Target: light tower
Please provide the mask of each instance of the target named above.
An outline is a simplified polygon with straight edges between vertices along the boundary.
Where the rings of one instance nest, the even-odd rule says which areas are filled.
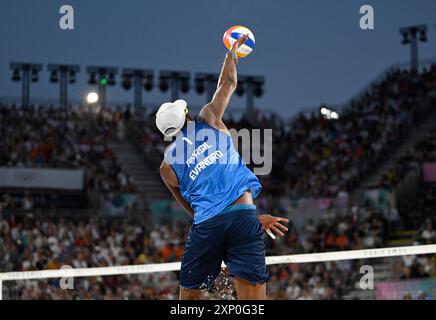
[[[92,85],[98,85],[98,92],[100,104],[104,109],[106,106],[106,87],[115,85],[116,83],[115,77],[118,72],[118,68],[113,67],[101,66],[88,66],[87,71],[90,76],[88,83]]]
[[[411,65],[410,67],[411,71],[418,71],[418,42],[427,42],[427,25],[418,25],[414,26],[404,27],[399,29],[400,34],[403,36],[402,44],[405,45],[410,44],[411,50]]]
[[[30,82],[38,82],[39,78],[39,73],[42,69],[42,64],[36,63],[26,63],[12,62],[10,64],[10,68],[13,72],[12,77],[12,81],[22,81],[22,106],[29,106],[30,94]]]
[[[48,71],[50,71],[50,82],[55,83],[59,82],[60,91],[59,92],[59,106],[66,107],[68,103],[68,84],[74,84],[76,81],[76,73],[78,73],[81,68],[77,65],[55,64],[48,64]]]

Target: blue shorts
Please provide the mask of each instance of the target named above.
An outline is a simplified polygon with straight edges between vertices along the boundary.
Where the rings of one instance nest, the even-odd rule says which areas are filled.
[[[227,208],[219,214],[201,223],[192,225],[190,230],[181,265],[180,281],[181,287],[195,289],[206,289],[211,287],[215,279],[220,272],[222,260],[227,266],[230,276],[236,276],[255,284],[263,283],[268,281],[265,259],[265,251],[264,234],[256,213],[256,207],[252,205],[242,205],[238,204]]]

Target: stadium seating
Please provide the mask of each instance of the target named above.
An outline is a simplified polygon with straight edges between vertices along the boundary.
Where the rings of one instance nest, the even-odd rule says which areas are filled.
[[[144,158],[151,170],[157,170],[165,147],[154,125],[154,114],[132,114],[129,108],[108,110],[95,114],[84,109],[33,106],[24,108],[2,103],[0,107],[0,168],[81,168],[85,170],[85,190],[80,194],[56,190],[2,190],[0,201],[0,271],[56,269],[65,264],[75,267],[90,267],[178,261],[181,257],[189,225],[182,222],[171,223],[162,219],[160,224],[132,221],[127,218],[104,218],[100,215],[103,204],[94,198],[95,194],[109,195],[135,192],[135,184],[107,144],[112,139],[122,141],[126,138],[146,154]],[[376,167],[404,142],[412,127],[421,124],[432,111],[427,102],[436,96],[436,65],[420,74],[397,70],[389,72],[381,82],[375,84],[340,113],[340,120],[326,119],[318,113],[299,115],[289,122],[273,114],[226,120],[229,128],[273,128],[273,170],[270,176],[261,177],[266,202],[275,213],[281,208],[276,204],[281,198],[336,197],[354,192]],[[323,215],[300,226],[294,225],[285,238],[267,242],[267,255],[303,253],[369,248],[385,245],[391,234],[402,225],[378,208],[358,205],[352,209],[348,204],[340,209],[328,207]],[[72,294],[59,289],[51,280],[8,283],[7,296],[28,299],[174,299],[178,296],[178,273],[169,272],[162,274],[107,277],[77,280],[77,290]],[[359,275],[356,262],[346,262],[271,266],[268,294],[271,299],[342,299],[352,289]],[[417,231],[414,241],[422,243],[435,243],[435,222],[432,218],[436,200],[434,183],[423,184],[419,194],[405,206],[398,208],[403,224],[412,222]],[[414,170],[425,162],[434,162],[434,140],[436,132],[432,131],[411,153],[398,160],[397,164],[380,183],[381,187],[393,189],[410,170]],[[394,279],[436,276],[434,264],[429,263],[431,257],[426,256],[422,261],[404,261],[401,269],[391,273]],[[93,214],[83,217],[67,217],[35,215],[36,210],[43,213],[62,206],[70,208],[89,208]],[[210,297],[231,297],[235,294],[220,278]],[[146,215],[149,210],[145,209],[139,213]]]

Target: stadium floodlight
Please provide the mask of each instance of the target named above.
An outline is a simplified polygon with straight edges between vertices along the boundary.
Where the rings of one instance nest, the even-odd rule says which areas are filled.
[[[403,37],[402,44],[405,45],[410,43],[409,36],[409,34],[407,32],[403,32],[402,35]]]
[[[153,82],[154,75],[152,71],[151,72],[150,74],[145,76],[144,83],[144,88],[146,91],[150,91],[152,90],[154,85]]]
[[[419,41],[422,42],[427,42],[428,38],[427,40],[427,36],[426,29],[424,30],[420,30],[419,35],[420,33]]]
[[[96,73],[95,72],[91,72],[93,73],[90,73],[90,77],[88,81],[88,84],[92,85],[96,85],[97,83],[96,77]]]
[[[336,111],[323,105],[323,106],[320,107],[320,113],[323,118],[329,120],[338,120],[340,117],[339,113]]]
[[[265,81],[264,77],[260,76],[256,76],[238,75],[238,81],[237,86],[235,92],[237,96],[246,96],[246,104],[247,116],[254,114],[251,112],[254,108],[254,97],[260,97],[264,94],[263,86]],[[211,101],[215,91],[219,77],[219,74],[205,73],[197,73],[194,80],[196,92],[202,95],[206,88],[207,94],[207,101]]]
[[[219,76],[219,74],[213,73],[196,73],[195,76],[194,80],[195,86],[195,91],[200,95],[204,93],[206,90],[206,96],[207,102],[211,101],[215,92]]]
[[[109,72],[108,77],[108,82],[107,80],[108,85],[112,85],[112,86],[116,84],[115,75],[113,72]]]
[[[69,82],[70,84],[74,84],[76,81],[76,74],[78,70],[70,69],[69,72]]]
[[[94,92],[89,92],[86,97],[87,102],[88,104],[92,104],[98,102],[99,97],[98,93]]]
[[[100,103],[102,108],[106,108],[106,91],[108,86],[114,86],[116,83],[115,77],[118,72],[118,68],[114,67],[104,66],[88,66],[86,70],[90,77],[88,83],[94,85],[98,85],[98,94]]]
[[[237,86],[235,91],[238,96],[240,96],[244,95],[244,87],[245,83],[242,81],[238,81]]]
[[[122,86],[124,90],[130,90],[131,86],[132,86],[131,75],[122,74],[124,75],[122,75],[123,79],[122,82]]]
[[[168,83],[168,79],[166,77],[162,76],[160,76],[159,79],[159,88],[162,92],[166,92],[168,89],[169,88]]]
[[[37,82],[39,78],[38,75],[38,70],[34,69],[32,69],[31,76],[31,82],[35,83],[36,82]]]
[[[184,75],[180,78],[181,82],[180,89],[183,93],[187,93],[190,89],[190,78],[189,74],[185,75]]]
[[[336,120],[339,119],[339,114],[337,112],[333,111],[332,111],[330,115],[331,118]]]
[[[190,89],[190,80],[191,76],[189,72],[179,71],[167,71],[165,70],[160,72],[159,77],[159,87],[162,92],[166,92],[171,87],[171,101],[178,100],[180,91],[186,94]]]
[[[404,45],[410,44],[411,50],[411,71],[418,71],[418,42],[427,42],[427,25],[417,25],[413,26],[403,27],[399,29],[400,34],[403,36],[402,43]]]
[[[77,72],[79,72],[80,68],[78,65],[56,64],[49,64],[47,68],[50,73],[50,82],[55,83],[59,82],[60,91],[59,96],[59,105],[66,107],[68,104],[68,83],[72,84],[75,83],[76,79],[75,77]]]
[[[59,82],[58,81],[58,72],[54,70],[51,73],[50,78],[50,82],[55,83]]]
[[[14,71],[13,69],[12,81],[17,82],[15,81],[19,81],[21,80],[20,71],[21,70],[16,69]]]
[[[195,78],[194,83],[195,81],[195,90],[197,93],[198,94],[203,94],[205,90],[205,78],[201,77],[198,76],[198,74]]]
[[[124,68],[122,71],[122,79],[123,77],[122,85],[125,90],[129,90],[132,86],[132,81],[133,79],[134,93],[134,105],[136,109],[142,107],[142,92],[143,86],[146,91],[150,91],[153,86],[153,80],[154,74],[153,70],[147,69],[138,69]]]
[[[262,96],[264,91],[263,88],[263,80],[261,81],[256,81],[255,79],[254,85],[255,83],[254,94],[256,97],[260,97]]]
[[[253,115],[254,105],[254,97],[261,97],[263,94],[263,88],[265,80],[263,76],[248,76],[238,76],[238,83],[236,89],[236,93],[239,97],[245,95],[246,99],[246,112],[249,116]]]

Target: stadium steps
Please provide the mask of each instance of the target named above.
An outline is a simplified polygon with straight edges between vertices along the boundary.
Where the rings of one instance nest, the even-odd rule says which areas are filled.
[[[141,196],[145,198],[148,203],[149,203],[155,200],[164,199],[168,199],[169,194],[158,173],[151,169],[146,162],[142,153],[136,149],[134,145],[127,141],[123,142],[111,141],[108,146],[113,150],[115,156],[125,171],[132,177],[132,181],[137,188]]]
[[[383,262],[373,264],[372,266],[374,271],[374,280],[377,281],[383,281],[389,278],[390,277],[392,272],[391,271],[392,267],[390,262],[388,261],[381,261]]]
[[[377,186],[380,181],[385,174],[393,167],[398,159],[405,155],[408,151],[412,149],[417,142],[425,137],[425,136],[436,124],[436,112],[432,112],[434,113],[421,125],[416,128],[412,129],[408,137],[402,145],[373,172],[361,185],[360,190],[365,190]]]
[[[403,246],[412,245],[414,241],[415,236],[417,232],[416,230],[403,230],[405,231],[400,231],[395,233],[390,236],[387,242],[388,247],[389,246]]]
[[[373,267],[374,275],[374,289],[360,289],[360,281],[356,281],[353,288],[350,289],[344,296],[345,300],[376,300],[376,290],[375,290],[377,283],[385,281],[392,279],[392,264],[394,262],[386,259],[376,263],[367,263]]]

